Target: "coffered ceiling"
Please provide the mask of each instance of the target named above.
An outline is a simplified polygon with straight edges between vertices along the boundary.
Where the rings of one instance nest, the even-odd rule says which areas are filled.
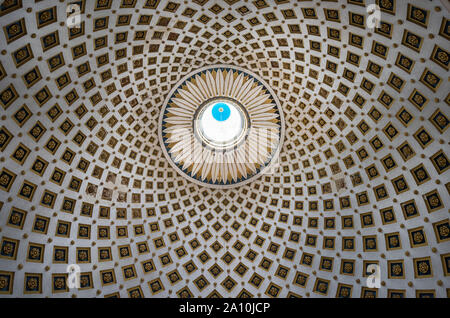
[[[449,163],[449,13],[440,1],[375,1],[382,11],[379,29],[367,28],[369,0],[318,1],[154,0],[37,1],[5,0],[0,11],[0,233],[0,297],[110,297],[211,297],[339,297],[448,296],[450,288]],[[277,167],[247,185],[227,190],[203,187],[184,178],[167,161],[158,139],[158,119],[165,99],[175,84],[191,71],[214,64],[239,66],[260,76],[276,94],[284,113],[285,133]],[[76,264],[81,270],[81,289],[67,288],[67,265]],[[75,3],[81,6],[80,28],[67,28],[67,5]],[[380,265],[381,289],[366,286],[368,265]]]

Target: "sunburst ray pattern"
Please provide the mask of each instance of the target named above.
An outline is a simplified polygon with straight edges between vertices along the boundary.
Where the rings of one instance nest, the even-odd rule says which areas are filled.
[[[274,157],[278,155],[281,145],[283,133],[283,115],[275,95],[267,85],[255,75],[250,72],[236,67],[222,66],[214,66],[209,68],[199,70],[186,76],[170,93],[164,105],[160,119],[160,137],[165,153],[172,165],[180,172],[196,182],[211,186],[231,186],[243,184],[256,177],[270,166]],[[225,98],[239,104],[245,111],[249,124],[246,128],[244,141],[227,149],[218,149],[206,146],[195,134],[194,129],[197,110],[211,99]]]

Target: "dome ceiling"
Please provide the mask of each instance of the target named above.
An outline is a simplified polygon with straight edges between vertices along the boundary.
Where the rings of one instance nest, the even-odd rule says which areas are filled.
[[[337,297],[450,296],[449,167],[449,13],[440,1],[375,1],[381,8],[380,28],[368,29],[367,1],[268,1],[204,1],[113,0],[67,1],[81,6],[80,28],[66,28],[66,4],[62,2],[10,0],[0,8],[0,152],[0,295],[25,297],[209,297]],[[252,182],[230,189],[214,189],[188,181],[166,158],[158,136],[160,114],[172,89],[189,73],[214,65],[233,65],[253,73],[267,84],[281,105],[285,124],[278,164]],[[81,289],[68,289],[67,267],[73,263],[81,269]],[[366,286],[369,265],[380,265],[381,289]]]

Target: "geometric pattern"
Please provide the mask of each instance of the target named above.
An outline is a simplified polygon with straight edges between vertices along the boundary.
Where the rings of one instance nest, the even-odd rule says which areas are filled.
[[[277,157],[281,146],[278,142],[284,138],[281,120],[282,113],[271,92],[258,80],[246,72],[228,67],[212,67],[202,71],[197,71],[172,89],[171,97],[161,111],[160,136],[160,144],[164,143],[165,154],[168,159],[181,174],[186,174],[190,180],[204,186],[213,185],[219,188],[224,188],[230,185],[239,186],[258,178],[258,174],[265,173],[260,170],[270,171],[269,165],[272,158]],[[200,119],[208,105],[221,100],[235,103],[242,114],[242,130],[240,135],[236,135],[231,143],[214,144],[203,136]],[[215,127],[220,134],[226,133],[232,126],[222,126],[216,122]]]
[[[449,176],[449,13],[440,1],[375,1],[381,10],[380,29],[370,29],[365,25],[369,18],[365,0],[308,1],[268,0],[247,1],[107,0],[70,0],[82,8],[80,28],[66,27],[66,4],[49,0],[37,1],[10,0],[0,8],[0,238],[0,297],[213,297],[450,297]],[[284,112],[285,134],[278,169],[244,186],[226,190],[206,188],[188,181],[169,165],[158,140],[158,117],[168,93],[188,72],[213,64],[237,65],[256,74],[272,88]],[[68,289],[67,265],[76,264],[81,268],[81,289]],[[380,265],[381,289],[366,286],[369,266]]]

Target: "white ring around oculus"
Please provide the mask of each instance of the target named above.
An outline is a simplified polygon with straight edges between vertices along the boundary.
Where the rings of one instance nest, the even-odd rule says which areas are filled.
[[[232,147],[238,144],[245,136],[249,127],[248,122],[248,117],[242,108],[239,104],[228,99],[223,99],[217,98],[203,105],[194,120],[194,128],[196,136],[203,143],[211,148],[222,149]],[[226,114],[224,116],[220,115],[224,113]]]

